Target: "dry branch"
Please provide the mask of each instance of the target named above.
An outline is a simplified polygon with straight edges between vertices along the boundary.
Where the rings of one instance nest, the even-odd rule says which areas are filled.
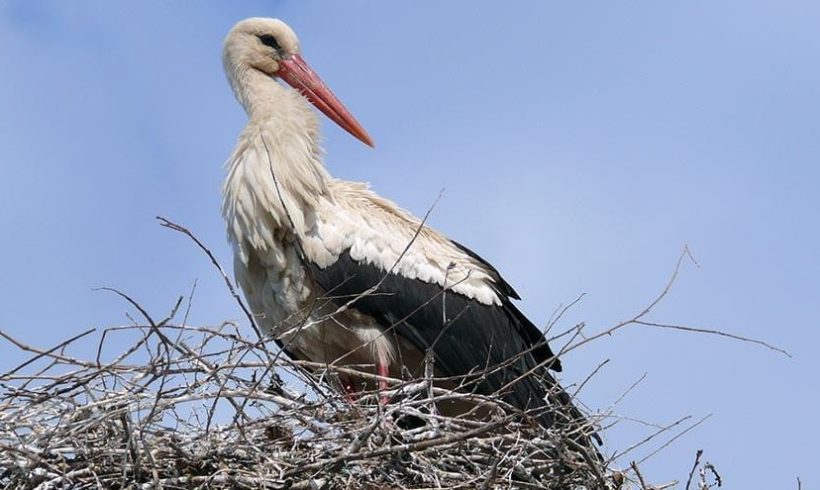
[[[73,341],[62,342],[57,349],[37,350],[3,333],[3,337],[33,354],[27,375],[18,367],[0,376],[0,485],[6,488],[148,488],[161,487],[338,488],[472,488],[484,484],[490,487],[601,488],[605,466],[593,467],[572,448],[570,435],[555,430],[545,431],[523,414],[511,413],[492,398],[431,387],[426,380],[413,383],[391,380],[395,402],[383,407],[378,403],[379,393],[364,392],[357,403],[351,404],[337,396],[298,392],[291,386],[309,375],[287,362],[270,369],[264,344],[242,340],[231,323],[208,329],[154,322],[146,313],[146,323],[100,331],[99,360],[82,360],[66,354]],[[443,399],[468,398],[495,409],[487,420],[449,418],[427,409],[430,405]],[[109,343],[116,336],[134,339],[124,352],[110,352]],[[47,369],[36,369],[44,361]]]
[[[130,303],[143,319],[130,325],[87,331],[47,349],[35,348],[0,331],[8,346],[32,355],[29,359],[0,376],[0,487],[24,489],[75,488],[450,488],[565,488],[584,489],[669,488],[647,485],[637,465],[700,423],[692,424],[626,470],[615,470],[616,458],[645,445],[689,417],[666,426],[655,426],[656,432],[605,461],[578,443],[578,427],[557,425],[545,431],[531,416],[504,404],[503,398],[441,388],[428,365],[423,379],[407,380],[390,379],[387,393],[363,391],[354,404],[326,389],[321,381],[352,372],[372,387],[380,377],[346,367],[294,361],[269,350],[263,338],[246,339],[233,322],[204,328],[186,325],[193,295],[189,295],[183,323],[173,323],[181,298],[166,318],[157,322],[136,300],[116,290],[111,290]],[[555,337],[570,336],[559,356],[631,324],[723,335],[739,340],[763,343],[715,331],[648,322],[645,315],[667,294],[688,251],[684,251],[669,282],[659,296],[635,317],[597,334],[577,340],[584,325],[578,325]],[[213,254],[186,228],[159,217],[164,226],[189,236],[208,256],[257,333],[256,322]],[[438,403],[457,400],[474,404],[483,417],[447,417],[435,409]],[[97,332],[99,338],[93,360],[71,352],[77,341]],[[711,463],[700,466],[700,490],[721,483]],[[612,413],[619,400],[590,420],[594,424],[625,419]],[[603,362],[573,391],[574,398],[607,361]],[[551,328],[580,297],[549,320]],[[124,347],[113,353],[112,339],[116,337]],[[686,482],[688,487],[699,464],[698,458]],[[377,403],[386,394],[392,401],[387,406]]]

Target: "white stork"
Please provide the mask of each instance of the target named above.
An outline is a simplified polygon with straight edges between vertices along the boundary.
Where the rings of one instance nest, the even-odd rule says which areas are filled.
[[[562,403],[577,422],[581,416],[547,370],[561,371],[561,364],[547,344],[542,332],[511,302],[520,297],[491,265],[473,252],[422,223],[419,219],[368,189],[364,184],[334,179],[325,168],[319,143],[319,121],[310,104],[364,143],[373,147],[372,139],[301,57],[297,37],[288,25],[276,19],[252,18],[237,22],[225,39],[223,61],[231,87],[250,118],[227,164],[223,206],[229,240],[235,252],[235,275],[262,327],[296,358],[339,366],[374,366],[378,375],[398,378],[420,372],[425,354],[432,353],[437,374],[452,377],[484,372],[473,380],[473,389],[486,395],[504,389],[503,399],[517,408],[540,411],[539,420],[546,427],[553,423],[553,414],[542,415],[548,403]],[[356,388],[356,379],[344,379],[342,386],[348,393]],[[377,285],[375,294],[360,295]],[[548,386],[558,392],[548,396]],[[293,88],[278,84],[279,78]]]

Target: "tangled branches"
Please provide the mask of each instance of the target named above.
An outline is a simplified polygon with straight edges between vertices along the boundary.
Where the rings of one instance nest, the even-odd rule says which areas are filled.
[[[328,388],[328,382],[350,373],[348,368],[293,361],[268,348],[264,340],[249,340],[234,322],[212,327],[190,327],[186,312],[180,322],[175,321],[184,299],[180,297],[169,316],[159,322],[128,295],[112,290],[131,304],[143,318],[128,325],[86,331],[48,349],[34,348],[0,331],[0,335],[15,348],[31,355],[24,363],[0,375],[0,485],[4,488],[305,488],[487,488],[662,489],[675,485],[648,486],[636,462],[623,472],[609,466],[664,433],[678,429],[689,417],[665,426],[625,450],[600,459],[578,444],[573,425],[544,429],[528,415],[505,405],[500,396],[485,396],[443,388],[433,380],[432,367],[424,378],[407,381],[390,379],[387,393],[374,390],[378,377],[357,370],[356,375],[368,382],[354,402]],[[668,292],[678,268],[657,300],[633,318],[592,336],[581,336],[582,323],[551,339],[569,338],[559,355],[632,324],[722,335],[779,349],[757,341],[709,330],[652,323],[643,318]],[[186,229],[163,219],[163,225],[190,236],[215,265],[256,331],[253,319],[212,254]],[[711,464],[700,465],[699,454],[686,485],[696,483],[701,490],[714,487],[705,478],[718,474]],[[441,402],[468,402],[482,417],[443,415],[437,408]],[[598,425],[610,421],[618,400],[591,420]],[[683,429],[648,457],[701,423],[703,419]],[[606,361],[573,391],[575,396]],[[76,354],[95,351],[93,360]],[[562,317],[565,308],[550,323],[550,327]],[[94,339],[94,348],[79,346]],[[700,483],[692,478],[699,467]]]
[[[197,328],[152,320],[146,313],[147,323],[105,329],[98,338],[96,359],[86,360],[70,355],[72,345],[93,335],[91,330],[43,351],[2,334],[8,340],[33,355],[26,363],[2,375],[3,398],[0,404],[0,484],[7,488],[189,488],[193,487],[308,488],[465,488],[511,486],[526,488],[599,488],[610,485],[603,463],[590,464],[567,446],[569,435],[546,430],[503,409],[495,399],[440,389],[424,380],[409,383],[393,382],[390,394],[399,401],[385,405],[378,403],[379,394],[365,391],[354,404],[325,389],[320,378],[337,374],[334,369],[303,366],[269,352],[264,343],[245,340],[234,324],[227,323],[215,328]],[[456,398],[470,398],[492,414],[484,420],[445,417],[433,409],[435,403]],[[110,344],[127,345],[117,356],[105,361]]]

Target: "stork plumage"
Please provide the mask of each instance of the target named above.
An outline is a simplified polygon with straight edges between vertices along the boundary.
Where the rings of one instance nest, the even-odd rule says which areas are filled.
[[[373,366],[379,375],[399,378],[420,373],[425,354],[433,355],[436,372],[448,377],[476,375],[471,388],[486,395],[503,389],[505,401],[521,409],[538,411],[550,403],[564,405],[576,421],[582,418],[547,369],[561,371],[561,365],[545,341],[543,333],[512,304],[519,296],[489,263],[465,247],[425,225],[419,219],[368,189],[364,184],[335,179],[325,170],[318,141],[320,124],[311,104],[365,144],[374,145],[366,132],[301,58],[297,37],[286,24],[276,19],[252,18],[237,23],[225,39],[223,62],[233,91],[250,118],[227,165],[223,207],[230,242],[235,250],[235,275],[262,327],[296,358],[336,365]],[[551,412],[537,416],[545,427],[554,423]],[[347,390],[355,389],[355,378],[342,383]]]

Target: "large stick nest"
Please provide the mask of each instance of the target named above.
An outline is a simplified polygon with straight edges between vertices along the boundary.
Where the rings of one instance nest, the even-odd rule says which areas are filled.
[[[166,319],[157,322],[135,300],[115,290],[143,317],[125,326],[89,330],[47,349],[35,348],[0,332],[13,347],[30,355],[27,361],[0,375],[0,487],[20,489],[78,488],[352,488],[544,488],[549,489],[668,488],[676,482],[656,487],[647,486],[635,462],[624,473],[610,468],[612,462],[689,419],[658,427],[653,434],[607,459],[579,441],[577,424],[557,424],[545,430],[530,415],[506,406],[499,396],[483,396],[440,388],[431,375],[410,381],[392,380],[387,393],[364,389],[353,402],[328,387],[338,374],[351,374],[343,368],[289,360],[260,339],[253,319],[212,254],[186,229],[163,219],[163,225],[189,235],[217,267],[257,334],[252,340],[232,322],[209,328],[188,326],[187,311],[179,323],[174,322],[182,297]],[[635,318],[578,341],[583,323],[558,336],[570,335],[564,353],[632,324],[648,324],[641,319],[666,295],[678,269],[661,295]],[[436,410],[439,403],[454,400],[470,402],[482,416],[447,417]],[[696,469],[700,467],[699,489],[712,488],[706,479],[710,465],[700,466],[699,452],[685,487],[689,490]],[[611,407],[589,420],[596,424],[612,418]],[[649,455],[653,455],[703,420],[686,428]],[[374,388],[378,378],[358,372]],[[574,389],[574,396],[597,371]]]
[[[392,383],[391,393],[396,401],[386,405],[378,403],[379,393],[363,392],[354,403],[327,389],[321,378],[334,375],[337,370],[312,366],[311,375],[300,365],[268,350],[264,343],[244,340],[237,328],[229,323],[216,328],[195,328],[150,320],[147,324],[108,328],[97,339],[97,357],[89,361],[70,356],[69,347],[91,337],[91,330],[47,350],[37,349],[5,336],[34,357],[0,377],[4,391],[0,405],[0,484],[7,488],[189,488],[193,487],[308,488],[465,488],[509,486],[540,488],[599,488],[611,485],[605,464],[576,451],[570,434],[541,428],[528,417],[510,412],[497,399],[438,389],[428,380]],[[491,415],[482,419],[445,417],[435,410],[436,401],[467,397]],[[119,355],[104,361],[109,344],[127,345]]]

